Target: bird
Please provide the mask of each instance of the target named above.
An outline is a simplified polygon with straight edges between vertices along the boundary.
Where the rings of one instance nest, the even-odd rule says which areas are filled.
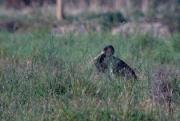
[[[135,71],[126,63],[122,60],[119,58],[115,56],[114,57],[115,50],[113,46],[112,45],[108,45],[104,47],[100,54],[99,54],[95,57],[93,61],[94,61],[95,66],[98,72],[102,73],[106,73],[109,72],[116,76],[126,77],[124,78],[128,79],[135,79],[136,81],[137,77]]]

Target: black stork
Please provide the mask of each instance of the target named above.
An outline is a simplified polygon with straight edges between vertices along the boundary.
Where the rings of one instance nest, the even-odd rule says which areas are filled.
[[[119,58],[114,56],[115,50],[113,46],[111,45],[107,45],[109,46],[104,47],[102,51],[99,55],[94,58],[94,63],[96,67],[98,72],[105,73],[109,70],[110,70],[110,72],[114,75],[124,77],[127,79],[135,79],[136,81],[137,77],[134,70],[127,64],[122,60]]]

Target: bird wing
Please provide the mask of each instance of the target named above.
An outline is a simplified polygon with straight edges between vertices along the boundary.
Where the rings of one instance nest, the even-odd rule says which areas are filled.
[[[114,73],[118,73],[124,76],[132,77],[136,79],[137,77],[134,71],[129,65],[119,58],[115,57],[113,57],[114,62],[113,71]]]

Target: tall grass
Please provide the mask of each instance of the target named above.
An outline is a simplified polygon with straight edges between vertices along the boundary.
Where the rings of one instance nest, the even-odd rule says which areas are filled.
[[[114,121],[169,121],[169,120],[178,121],[180,117],[180,106],[179,100],[180,96],[179,83],[179,79],[176,83],[176,87],[174,101],[173,114],[169,115],[162,107],[153,107],[148,110],[146,108],[151,105],[152,102],[143,105],[150,97],[150,77],[155,66],[163,64],[174,67],[178,70],[180,66],[179,48],[178,48],[180,37],[176,35],[171,38],[164,39],[158,38],[153,38],[147,35],[134,35],[127,37],[120,35],[112,35],[109,33],[92,33],[76,35],[69,34],[59,37],[55,37],[47,30],[37,30],[33,32],[21,34],[21,33],[12,34],[5,32],[0,32],[0,115],[0,119],[3,121],[52,121],[52,120],[59,121],[107,121],[111,120]],[[101,76],[103,77],[95,78],[94,70],[95,71],[93,64],[90,63],[92,58],[98,54],[103,47],[108,44],[111,44],[115,47],[117,56],[124,60],[136,70],[139,80],[135,82],[127,81],[119,79],[110,80],[104,75]]]

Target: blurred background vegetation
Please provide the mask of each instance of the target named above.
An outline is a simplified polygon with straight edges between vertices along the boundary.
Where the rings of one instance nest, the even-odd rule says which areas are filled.
[[[143,26],[150,25],[155,26],[158,30],[159,28],[167,29],[161,31],[167,31],[170,33],[180,30],[180,20],[179,16],[180,8],[180,1],[178,0],[122,0],[59,0],[63,3],[59,6],[62,6],[61,16],[63,16],[65,20],[82,20],[95,19],[102,23],[105,27],[109,27],[121,23],[125,21],[132,22],[136,22],[145,23],[147,24]],[[52,19],[55,21],[56,11],[56,0],[37,0],[39,1],[33,0],[1,0],[1,10],[0,17],[5,19],[7,14],[10,17],[20,18],[15,14],[13,14],[14,10],[19,14],[25,14],[32,17],[41,17],[41,22],[48,21],[44,17],[52,17],[48,20],[52,23]],[[88,22],[86,21],[80,21],[83,22]],[[2,25],[3,22],[0,21]]]
[[[180,14],[180,0],[0,0],[0,120],[5,121],[179,121],[180,117]],[[91,61],[101,50],[104,46],[109,44],[113,45],[116,51],[116,55],[125,61],[134,69],[138,76],[137,82],[123,80],[118,78],[110,81],[106,75],[97,76],[93,65]]]

